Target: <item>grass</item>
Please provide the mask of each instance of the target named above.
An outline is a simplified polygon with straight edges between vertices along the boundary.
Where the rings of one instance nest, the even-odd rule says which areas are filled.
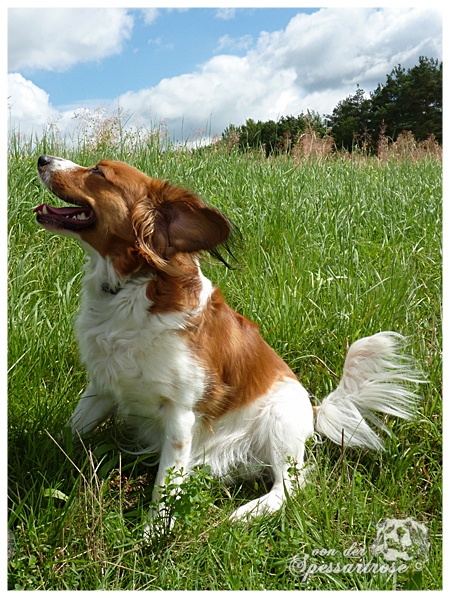
[[[296,163],[288,157],[264,160],[260,155],[209,149],[185,153],[169,147],[163,152],[157,142],[106,147],[52,145],[44,138],[23,148],[11,143],[9,155],[9,415],[9,527],[15,534],[14,552],[9,562],[9,589],[39,590],[153,590],[442,589],[441,498],[441,163],[436,159],[376,161],[334,158]],[[392,328],[408,337],[410,350],[430,382],[419,389],[423,398],[417,421],[390,423],[393,434],[383,454],[352,452],[326,442],[308,445],[308,462],[314,465],[309,486],[291,498],[279,513],[248,524],[229,525],[227,517],[239,504],[264,493],[264,480],[228,488],[202,470],[185,484],[184,501],[174,528],[143,542],[142,534],[156,468],[121,454],[114,443],[115,425],[106,425],[80,445],[64,443],[60,433],[87,382],[80,365],[72,329],[78,307],[83,253],[75,241],[49,235],[35,225],[31,209],[49,197],[37,178],[36,163],[39,153],[62,154],[79,163],[91,164],[101,157],[126,160],[153,176],[192,188],[228,215],[241,230],[243,243],[234,247],[242,269],[233,271],[206,259],[203,271],[222,288],[230,305],[259,324],[264,337],[291,366],[314,397],[321,398],[335,387],[348,345],[361,336]],[[377,524],[381,519],[409,517],[424,523],[429,531],[430,553],[422,571],[365,574],[352,572],[347,549],[359,547],[359,562],[369,562]],[[306,556],[309,563],[329,566],[303,580],[295,563]]]

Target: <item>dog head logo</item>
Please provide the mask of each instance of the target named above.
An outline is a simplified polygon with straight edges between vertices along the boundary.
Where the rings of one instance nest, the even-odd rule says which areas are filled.
[[[409,561],[415,560],[425,562],[428,560],[428,554],[430,545],[428,539],[428,530],[424,524],[416,521],[412,518],[402,519],[385,519],[379,522],[376,527],[377,531],[376,539],[371,547],[371,551],[374,555],[383,557],[386,561],[393,562],[398,560]]]

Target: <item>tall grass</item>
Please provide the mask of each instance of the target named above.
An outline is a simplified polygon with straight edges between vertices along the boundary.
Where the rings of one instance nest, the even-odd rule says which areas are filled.
[[[188,153],[161,143],[161,137],[139,139],[134,143],[67,144],[46,137],[21,145],[11,142],[9,154],[9,525],[16,539],[9,565],[9,589],[73,590],[114,589],[266,590],[275,589],[441,589],[441,163],[433,158],[386,160],[311,159],[298,162],[287,156],[266,160],[256,153],[243,155],[218,146]],[[263,493],[264,481],[227,488],[203,471],[186,484],[187,507],[172,530],[143,543],[144,514],[149,504],[154,468],[120,454],[114,442],[115,427],[108,424],[78,447],[65,443],[60,433],[85,386],[87,377],[80,366],[72,326],[78,308],[83,252],[75,241],[49,235],[35,225],[32,208],[49,198],[37,179],[36,160],[43,152],[66,156],[79,163],[90,164],[102,157],[125,160],[151,175],[191,188],[227,214],[241,230],[243,243],[235,248],[242,269],[230,271],[206,258],[203,268],[207,276],[221,286],[230,305],[259,324],[263,336],[290,365],[313,396],[320,399],[336,385],[348,345],[359,337],[391,328],[408,337],[411,352],[426,375],[419,417],[413,422],[390,422],[393,434],[383,455],[345,451],[329,443],[308,445],[308,460],[315,465],[309,486],[295,495],[281,512],[248,525],[228,525],[227,516],[240,504]],[[413,517],[429,528],[430,555],[422,571],[409,570],[401,574],[316,573],[303,582],[292,563],[293,557],[315,554],[317,563],[348,564],[344,551],[356,542],[368,562],[378,520]]]

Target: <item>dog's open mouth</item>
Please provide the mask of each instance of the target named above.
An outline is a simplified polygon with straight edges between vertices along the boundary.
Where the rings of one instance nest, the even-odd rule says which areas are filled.
[[[88,207],[70,207],[56,208],[46,204],[42,204],[35,208],[36,218],[37,222],[41,225],[72,230],[76,231],[93,225],[95,221],[95,215],[92,209]]]

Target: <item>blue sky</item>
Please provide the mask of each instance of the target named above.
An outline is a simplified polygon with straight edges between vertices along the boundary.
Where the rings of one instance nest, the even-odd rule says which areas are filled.
[[[192,71],[220,51],[220,39],[227,35],[237,41],[225,47],[221,51],[231,51],[236,55],[244,56],[246,52],[245,42],[249,44],[256,41],[261,31],[272,32],[286,27],[292,17],[299,13],[301,9],[242,9],[231,18],[221,18],[216,10],[199,8],[186,11],[170,10],[160,10],[159,14],[151,24],[146,24],[139,10],[129,11],[135,18],[132,37],[125,42],[123,50],[120,54],[108,57],[100,62],[78,64],[62,73],[40,69],[32,72],[34,83],[49,93],[53,103],[57,106],[94,98],[113,99],[125,91],[139,91],[142,87],[155,86],[161,79],[175,77]],[[304,10],[309,13],[317,9]]]
[[[171,136],[176,139],[198,130],[207,130],[211,135],[219,134],[230,124],[242,124],[248,118],[266,120],[313,110],[322,115],[329,114],[340,100],[355,92],[357,85],[370,93],[399,64],[406,68],[414,66],[422,55],[442,60],[442,17],[440,9],[423,7],[397,8],[330,8],[244,8],[140,9],[118,8],[8,8],[8,73],[9,118],[11,127],[24,133],[45,129],[51,121],[64,133],[70,133],[76,125],[73,112],[80,108],[114,110],[119,104],[129,117],[129,123],[150,126],[163,119]]]

